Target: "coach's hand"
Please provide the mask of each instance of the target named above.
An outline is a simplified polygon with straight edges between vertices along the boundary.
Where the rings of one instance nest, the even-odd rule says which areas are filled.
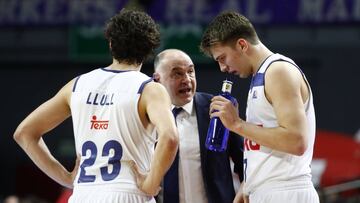
[[[144,173],[140,171],[136,163],[134,163],[136,162],[131,160],[129,164],[135,176],[138,188],[142,191],[148,195],[152,196],[156,196],[159,192],[161,189],[161,187],[157,185],[155,187],[153,181],[151,181],[151,177],[148,176],[148,173]]]

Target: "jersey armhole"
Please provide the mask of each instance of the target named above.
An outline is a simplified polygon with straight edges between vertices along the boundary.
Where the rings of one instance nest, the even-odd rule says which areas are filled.
[[[72,90],[72,92],[75,92],[78,81],[80,77],[79,75],[75,80]]]
[[[306,106],[305,109],[307,110],[310,104],[311,94],[312,96],[311,88],[309,82],[308,82],[306,77],[304,73],[299,66],[298,66],[294,63],[290,61],[282,59],[278,59],[273,61],[265,68],[263,75],[264,73],[263,82],[264,90],[264,94],[267,100],[268,100],[266,96],[265,87],[265,76],[266,72],[272,63],[282,61],[280,62],[285,62],[289,63],[295,67],[301,73],[302,77],[306,84],[309,92],[309,95],[307,99],[304,104]],[[269,100],[268,102],[270,103]]]
[[[143,82],[139,88],[139,89],[137,93],[140,94],[142,93],[145,86],[147,84],[152,81],[153,81],[153,77],[151,77],[151,78]]]

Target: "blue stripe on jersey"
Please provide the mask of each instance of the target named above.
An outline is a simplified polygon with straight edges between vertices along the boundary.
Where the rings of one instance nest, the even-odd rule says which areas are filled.
[[[72,91],[73,92],[75,92],[76,86],[78,81],[80,77],[79,75],[75,80],[74,85]]]
[[[260,86],[264,86],[265,80],[264,75],[265,77],[265,73],[256,73],[255,76],[253,76],[250,86],[250,89],[254,88],[252,87]],[[287,62],[293,65],[294,66],[304,75],[301,69],[295,64],[289,61],[281,59],[277,59],[279,60],[275,60],[268,64],[268,66],[266,68],[265,72],[272,63],[280,61],[285,62]]]
[[[250,86],[250,90],[251,89],[254,87],[259,86],[263,86],[264,84],[264,73],[256,73],[255,76],[253,76]]]
[[[152,79],[154,78],[151,78],[147,80],[142,83],[138,91],[138,94],[141,94],[146,84],[154,80]]]

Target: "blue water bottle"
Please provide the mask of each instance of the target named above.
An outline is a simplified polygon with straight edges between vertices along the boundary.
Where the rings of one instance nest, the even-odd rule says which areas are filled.
[[[225,128],[221,121],[219,117],[215,117],[211,118],[210,123],[208,129],[207,136],[205,144],[206,148],[209,150],[217,152],[222,152],[226,150],[227,146],[227,142],[229,134],[229,129]],[[231,96],[232,84],[232,82],[228,80],[224,80],[223,83],[222,88],[222,92],[219,94],[231,101],[235,106],[237,102],[235,98]]]

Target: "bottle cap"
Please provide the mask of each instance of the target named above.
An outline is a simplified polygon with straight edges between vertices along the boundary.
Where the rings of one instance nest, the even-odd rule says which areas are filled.
[[[233,82],[228,80],[224,80],[223,83],[222,88],[222,92],[226,92],[231,93],[232,87]]]

